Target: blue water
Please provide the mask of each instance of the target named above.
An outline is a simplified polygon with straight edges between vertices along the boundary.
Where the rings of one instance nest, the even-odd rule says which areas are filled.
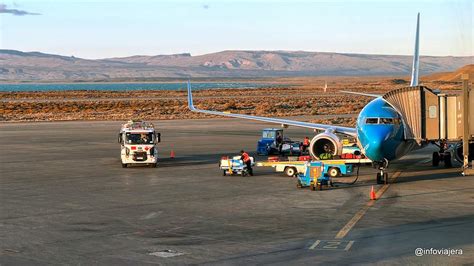
[[[186,83],[68,83],[62,84],[0,84],[0,92],[40,91],[59,91],[82,90],[115,91],[153,90],[186,90]],[[240,82],[211,82],[207,83],[193,83],[192,88],[197,90],[201,89],[234,88],[257,88],[270,86],[275,87],[275,84],[254,83]]]

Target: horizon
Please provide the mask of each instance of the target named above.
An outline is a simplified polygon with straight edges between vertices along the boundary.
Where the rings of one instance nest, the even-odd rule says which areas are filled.
[[[322,1],[244,1],[164,1],[154,2],[147,0],[135,1],[85,0],[81,2],[32,0],[18,1],[0,1],[0,49],[31,51],[89,59],[100,59],[136,56],[151,56],[189,53],[193,56],[229,51],[276,51],[409,56],[413,54],[414,33],[417,12],[421,13],[420,51],[423,56],[473,56],[472,2],[468,0],[446,1],[377,1],[371,0],[326,2]]]
[[[39,53],[47,55],[67,57],[73,57],[86,60],[99,60],[114,59],[136,57],[147,57],[164,56],[183,55],[193,57],[203,56],[206,55],[227,52],[263,52],[276,53],[280,52],[301,53],[317,53],[340,54],[360,55],[381,56],[398,56],[413,57],[413,55],[406,54],[376,54],[368,53],[346,52],[324,52],[314,51],[292,50],[226,50],[211,52],[204,54],[194,54],[187,52],[181,52],[170,54],[137,54],[114,57],[92,58],[86,58],[73,55],[57,54],[40,51],[24,51],[12,49],[5,49],[1,48],[0,51],[12,51],[26,53]],[[462,55],[458,56],[446,55],[432,55],[420,54],[420,57],[474,57],[474,55]]]

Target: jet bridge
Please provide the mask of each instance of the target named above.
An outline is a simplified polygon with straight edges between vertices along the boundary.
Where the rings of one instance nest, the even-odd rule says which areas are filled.
[[[415,140],[420,146],[423,142],[436,141],[444,141],[471,144],[463,146],[469,146],[474,152],[474,93],[469,93],[467,81],[465,79],[463,93],[454,90],[452,94],[441,94],[423,86],[406,87],[391,91],[382,96],[383,98],[402,115],[405,127],[404,131],[405,139],[410,140]],[[456,156],[458,160],[467,162],[467,157],[463,159],[463,153],[468,155],[468,151],[462,149],[462,145],[459,145]],[[473,160],[474,156],[470,155],[468,159]],[[464,102],[464,97],[468,98]],[[466,109],[466,115],[463,113]],[[467,135],[465,139],[463,135]]]
[[[438,94],[426,87],[422,86],[416,86],[397,89],[389,92],[382,97],[401,114],[405,124],[405,138],[414,140],[421,144],[424,141],[446,140],[451,141],[458,141],[462,140],[464,128],[463,115],[463,95],[456,95]],[[474,140],[474,108],[469,108],[468,121],[469,131],[469,138]],[[474,93],[469,95],[469,105],[474,107]]]
[[[439,124],[440,118],[439,113],[439,103],[438,96],[431,90],[426,87],[420,86],[416,86],[414,87],[406,87],[391,91],[383,96],[384,99],[401,114],[405,125],[405,139],[415,140],[419,144],[426,140],[434,139],[439,140]]]

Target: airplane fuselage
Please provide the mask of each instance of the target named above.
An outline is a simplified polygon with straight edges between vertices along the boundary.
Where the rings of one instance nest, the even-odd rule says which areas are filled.
[[[410,151],[420,147],[414,140],[406,140],[404,136],[404,124],[401,116],[390,104],[380,97],[373,100],[363,108],[359,115],[356,123],[357,137],[360,148],[365,155],[374,162],[381,162],[394,160],[404,155]]]

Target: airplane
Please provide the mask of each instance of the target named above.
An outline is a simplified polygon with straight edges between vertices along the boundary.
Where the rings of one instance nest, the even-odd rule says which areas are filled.
[[[335,133],[353,137],[357,140],[357,144],[361,151],[367,157],[373,161],[375,167],[378,167],[380,171],[376,177],[378,184],[388,183],[388,176],[386,169],[391,161],[401,157],[411,151],[424,147],[428,142],[418,144],[413,140],[405,139],[404,130],[406,126],[401,113],[399,112],[380,95],[347,91],[342,92],[349,93],[375,98],[364,107],[359,114],[354,128],[341,126],[311,123],[284,119],[237,114],[207,110],[198,109],[194,107],[190,82],[189,80],[187,84],[188,96],[188,106],[191,111],[208,114],[260,121],[264,122],[281,124],[283,127],[292,126],[307,128],[315,130],[324,131],[315,136],[310,143],[310,153],[313,158],[317,158],[321,153],[326,152],[328,148],[335,155],[342,150],[342,141]],[[413,59],[411,81],[410,86],[418,86],[419,60],[419,37],[420,13],[418,13],[417,18],[415,41],[415,46]]]

